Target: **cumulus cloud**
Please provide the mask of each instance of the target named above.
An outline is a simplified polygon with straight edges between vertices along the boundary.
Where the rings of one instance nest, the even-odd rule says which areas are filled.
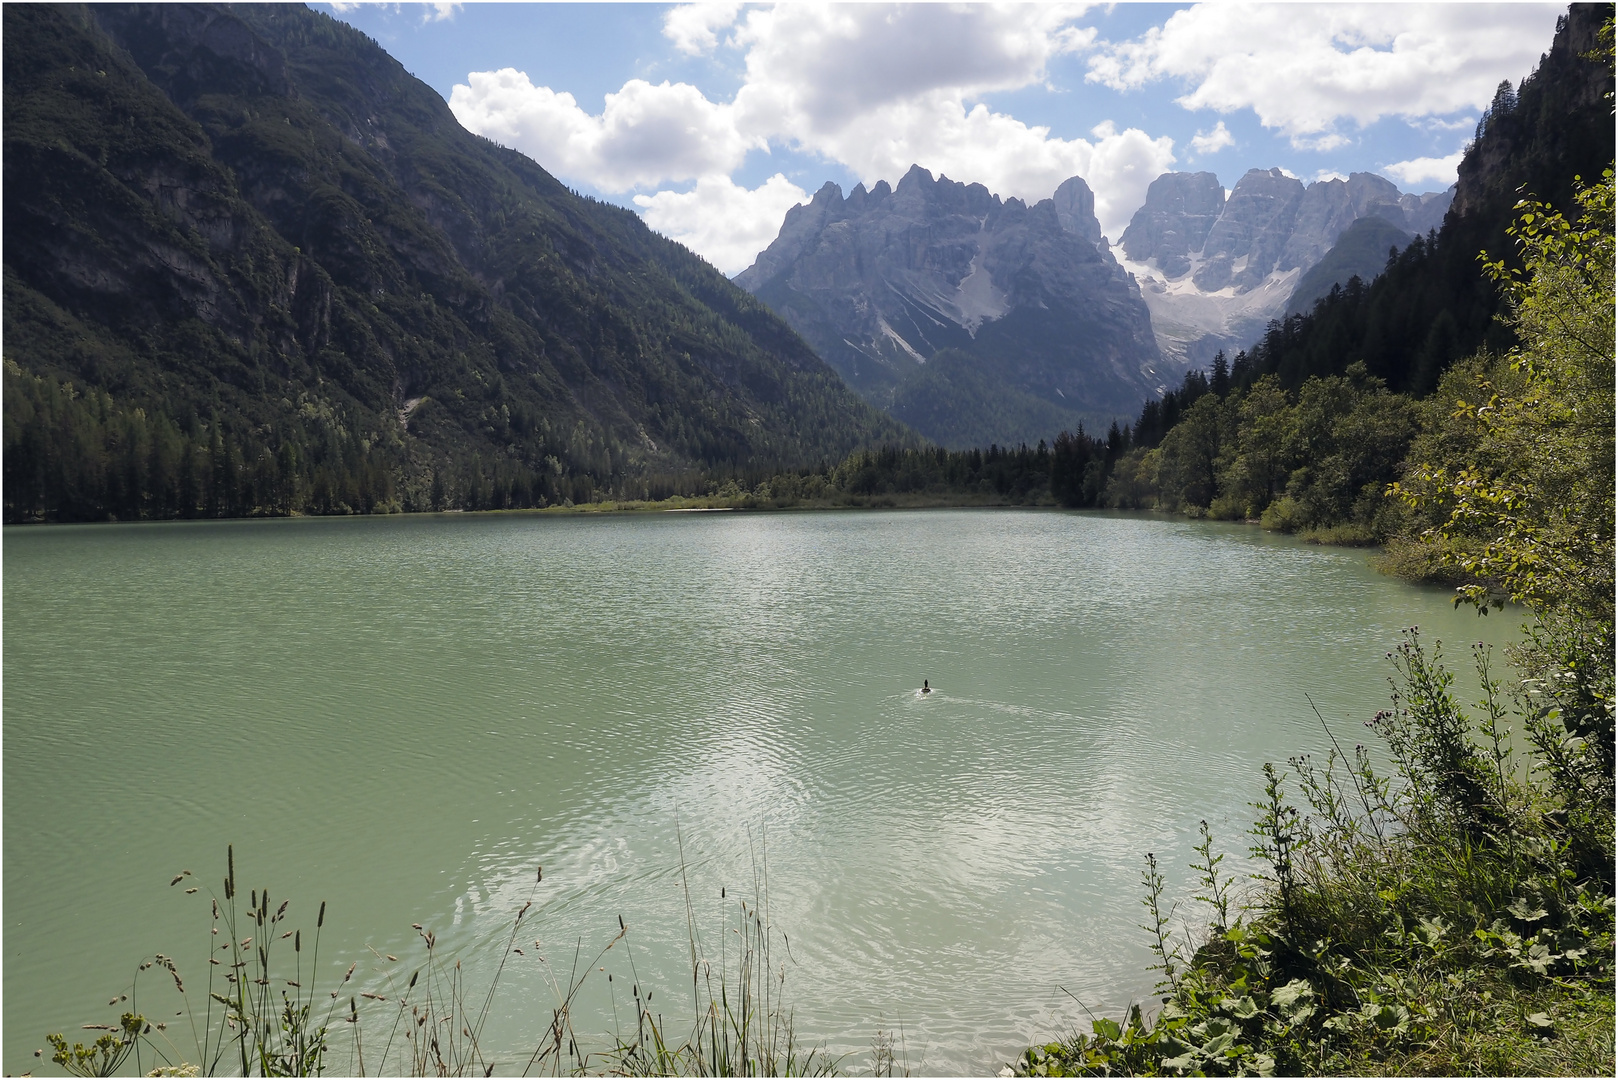
[[[714,49],[718,42],[718,32],[729,27],[734,23],[742,5],[738,2],[685,3],[674,7],[665,15],[663,33],[679,51],[688,55],[701,55]]]
[[[1298,149],[1308,150],[1318,152],[1327,152],[1349,144],[1352,140],[1338,132],[1331,132],[1312,137],[1300,136],[1293,136],[1291,140],[1293,146]]]
[[[809,195],[779,172],[752,191],[721,175],[701,177],[690,192],[660,191],[653,195],[638,195],[633,198],[650,227],[701,254],[724,274],[733,275],[746,268],[775,239],[788,209],[809,199]]]
[[[698,88],[684,83],[655,85],[639,79],[628,81],[619,92],[606,95],[604,111],[597,117],[582,109],[571,94],[533,85],[526,74],[509,68],[469,74],[469,83],[453,87],[449,105],[465,128],[522,151],[549,170],[571,178],[582,179],[604,190],[617,191],[730,171],[739,166],[750,149],[767,146],[762,138],[742,134],[733,119],[731,106],[709,102]]]
[[[1382,170],[1409,188],[1427,181],[1437,182],[1441,188],[1456,183],[1458,167],[1464,154],[1461,150],[1444,158],[1427,157],[1408,160],[1384,166]]]
[[[1531,71],[1563,8],[1544,4],[1305,5],[1246,3],[1204,3],[1179,12],[1133,41],[1105,45],[1090,59],[1089,79],[1123,91],[1165,79],[1179,80],[1190,88],[1177,102],[1188,109],[1210,109],[1224,113],[1251,107],[1265,126],[1288,135],[1299,148],[1330,149],[1336,127],[1345,120],[1363,127],[1389,115],[1412,120],[1487,106],[1503,73]]]
[[[421,22],[425,25],[434,22],[451,20],[464,5],[460,2],[429,2],[419,5],[424,9]],[[329,6],[340,14],[345,14],[356,10],[366,3],[374,3],[376,0],[328,0]],[[401,11],[402,5],[398,3],[388,4],[382,3],[377,6],[397,12]]]
[[[1066,177],[1082,175],[1097,194],[1097,214],[1109,235],[1120,233],[1151,180],[1175,163],[1172,139],[1103,124],[1086,138],[1062,139],[987,107],[983,94],[1037,84],[1053,59],[1094,46],[1096,31],[1076,24],[1087,5],[781,5],[743,10],[739,3],[683,4],[665,14],[663,33],[680,52],[698,56],[715,48],[722,34],[745,53],[745,80],[731,103],[712,102],[690,85],[630,81],[593,116],[569,94],[536,85],[515,69],[475,73],[451,91],[450,107],[465,127],[527,153],[547,169],[606,191],[625,191],[698,179],[691,192],[664,190],[634,198],[648,221],[723,266],[740,269],[773,237],[784,212],[803,192],[779,175],[751,192],[726,179],[753,149],[767,149],[773,141],[841,163],[866,182],[895,181],[913,164],[1029,201],[1047,198]],[[776,215],[765,232],[764,211]]]
[[[1198,132],[1191,141],[1193,150],[1199,154],[1211,154],[1235,144],[1235,139],[1221,119],[1211,132]]]
[[[1082,174],[1096,193],[1103,229],[1117,233],[1142,201],[1147,184],[1174,162],[1172,139],[1151,137],[1139,129],[1093,131],[1094,140],[1053,138],[1047,127],[1028,125],[975,99],[989,92],[1039,83],[1052,59],[1090,47],[1096,31],[1075,25],[1083,5],[915,5],[785,5],[749,10],[733,36],[746,51],[746,80],[733,101],[739,123],[747,130],[842,163],[866,183],[897,180],[912,164],[1030,202],[1050,196],[1063,179]]]
[[[1426,118],[1418,122],[1417,126],[1427,131],[1474,131],[1478,120],[1476,116],[1464,115],[1451,120],[1435,117]]]
[[[819,134],[834,132],[870,109],[943,91],[963,99],[988,91],[1026,86],[1043,79],[1049,60],[1085,48],[1095,40],[1095,30],[1074,25],[1085,5],[836,5],[782,4],[750,11],[734,36],[746,52],[746,81],[735,100],[753,126],[809,143]]]

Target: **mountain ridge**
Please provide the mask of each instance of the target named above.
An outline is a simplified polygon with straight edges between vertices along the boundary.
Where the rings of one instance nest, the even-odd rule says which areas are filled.
[[[695,255],[649,230],[633,212],[576,196],[522,155],[464,131],[438,96],[356,29],[297,5],[6,7],[5,162],[6,502],[8,519],[353,510],[564,501],[614,484],[627,492],[665,474],[838,456],[863,443],[912,438],[899,425],[864,406],[785,324]],[[102,420],[40,397],[62,382],[109,396],[113,410],[165,446],[158,477],[131,491],[110,479],[137,450],[116,444],[80,453],[74,427]],[[73,482],[60,475],[62,455],[76,455]]]
[[[915,164],[896,185],[856,186],[847,196],[832,182],[786,214],[779,235],[736,280],[782,316],[866,399],[893,412],[905,400],[906,415],[920,417],[920,433],[951,446],[965,445],[966,431],[992,431],[1000,443],[1051,437],[1050,417],[1095,424],[1125,413],[1155,385],[1158,351],[1139,292],[1112,255],[1095,220],[1093,196],[1081,178],[1071,178],[1053,197],[1031,204],[933,174]],[[1006,390],[993,402],[931,400],[951,382],[925,377],[919,370],[943,350],[978,357],[990,385]]]
[[[1504,307],[1499,288],[1481,266],[1480,251],[1511,266],[1520,264],[1519,250],[1508,230],[1516,220],[1518,199],[1526,197],[1549,204],[1571,219],[1577,215],[1576,189],[1596,181],[1614,163],[1613,69],[1609,42],[1602,42],[1602,25],[1613,17],[1614,5],[1579,3],[1558,19],[1554,39],[1534,71],[1515,87],[1503,81],[1462,157],[1454,201],[1438,231],[1415,239],[1373,279],[1328,296],[1309,310],[1272,321],[1248,351],[1249,378],[1273,372],[1290,388],[1311,375],[1338,375],[1358,360],[1393,390],[1418,396],[1430,393],[1449,364],[1482,348],[1499,355],[1515,344],[1511,330],[1497,317]]]
[[[1455,189],[1419,195],[1404,193],[1378,174],[1361,172],[1308,184],[1276,168],[1248,170],[1226,196],[1214,173],[1167,173],[1152,181],[1143,204],[1119,238],[1124,266],[1135,274],[1150,309],[1160,348],[1180,369],[1205,365],[1221,349],[1233,350],[1250,344],[1270,319],[1282,315],[1303,278],[1324,259],[1354,222],[1376,216],[1408,234],[1421,235],[1441,224]]]

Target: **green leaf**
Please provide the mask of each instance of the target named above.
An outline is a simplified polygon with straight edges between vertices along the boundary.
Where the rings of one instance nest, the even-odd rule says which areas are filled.
[[[1197,1055],[1193,1050],[1186,1053],[1172,1058],[1163,1059],[1161,1063],[1164,1068],[1182,1074],[1188,1073],[1193,1069]]]
[[[1522,921],[1529,922],[1537,921],[1546,917],[1549,913],[1542,907],[1529,907],[1528,901],[1522,898],[1514,898],[1507,908],[1512,915]]]
[[[1284,1012],[1294,1012],[1301,1003],[1307,1003],[1314,993],[1311,985],[1305,979],[1295,979],[1270,993],[1270,1003]]]
[[[1232,998],[1228,997],[1221,1000],[1218,1007],[1239,1019],[1249,1019],[1259,1014],[1260,1010],[1258,1006],[1251,996],[1244,996],[1239,998]]]

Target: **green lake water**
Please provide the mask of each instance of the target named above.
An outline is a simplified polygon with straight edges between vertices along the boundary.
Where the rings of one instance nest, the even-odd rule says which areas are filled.
[[[1308,694],[1345,747],[1371,737],[1361,724],[1387,702],[1388,651],[1411,624],[1463,665],[1472,640],[1508,641],[1517,620],[1453,611],[1446,594],[1379,577],[1364,552],[1308,546],[1245,526],[1146,517],[1028,510],[578,516],[506,515],[12,528],[4,530],[3,1071],[54,1073],[43,1035],[115,1020],[138,963],[157,951],[175,957],[199,1007],[207,984],[208,902],[234,843],[239,884],[291,899],[287,925],[312,929],[318,902],[329,901],[317,975],[324,989],[359,962],[350,987],[377,992],[422,961],[419,922],[483,984],[503,954],[512,912],[533,899],[483,1036],[502,1072],[520,1071],[552,1013],[545,964],[566,979],[581,941],[587,960],[626,923],[633,959],[617,946],[576,1006],[585,1047],[607,1043],[635,978],[671,1020],[691,998],[685,880],[704,954],[719,958],[723,919],[764,884],[799,1035],[866,1071],[876,1030],[903,1029],[902,1059],[918,1073],[991,1073],[1028,1043],[1088,1022],[1071,993],[1097,1012],[1151,997],[1138,885],[1144,853],[1155,852],[1177,900],[1193,892],[1188,862],[1201,818],[1228,852],[1245,852],[1262,763],[1329,748]],[[140,983],[148,1016],[177,1008],[148,972]],[[341,1070],[351,1029],[340,1026],[331,1068]]]

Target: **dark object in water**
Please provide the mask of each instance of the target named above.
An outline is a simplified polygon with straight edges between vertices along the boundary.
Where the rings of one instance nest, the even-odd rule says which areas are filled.
[[[932,691],[927,679],[924,679],[924,684],[920,691],[921,695],[930,694]]]

